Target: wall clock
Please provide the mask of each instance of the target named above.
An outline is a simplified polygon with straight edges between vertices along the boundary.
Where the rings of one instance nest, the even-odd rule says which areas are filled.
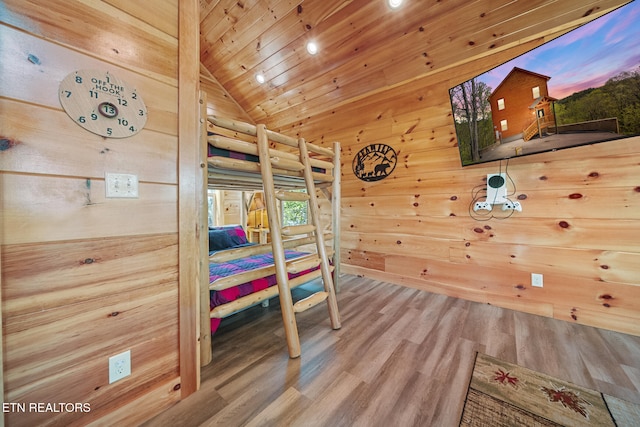
[[[135,135],[144,127],[147,119],[147,110],[142,98],[139,93],[125,82],[108,72],[92,70],[79,70],[67,75],[60,85],[59,98],[62,106],[71,119],[86,130],[105,137],[114,138],[123,138]]]

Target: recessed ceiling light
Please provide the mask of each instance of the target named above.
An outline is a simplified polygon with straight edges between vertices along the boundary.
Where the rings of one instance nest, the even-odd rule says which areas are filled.
[[[312,55],[313,55],[317,54],[318,50],[318,47],[316,43],[312,41],[311,41],[307,43],[306,47],[308,52]]]
[[[391,8],[395,9],[399,7],[400,7],[403,2],[403,0],[388,0],[388,4]]]
[[[265,77],[261,74],[256,74],[255,78],[256,80],[259,84],[263,84],[265,81]]]

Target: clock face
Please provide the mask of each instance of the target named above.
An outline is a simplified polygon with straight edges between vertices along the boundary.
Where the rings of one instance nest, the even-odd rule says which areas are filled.
[[[70,74],[61,82],[59,95],[60,103],[71,119],[84,128],[89,131],[105,137],[116,138],[124,138],[137,134],[144,126],[147,119],[147,109],[140,95],[126,83],[110,73],[93,70],[80,70]]]

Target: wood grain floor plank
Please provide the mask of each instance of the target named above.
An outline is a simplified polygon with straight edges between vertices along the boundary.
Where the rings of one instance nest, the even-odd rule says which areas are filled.
[[[639,368],[626,365],[621,365],[622,367],[625,371],[628,377],[632,382],[634,385],[634,389],[640,390],[640,370]]]
[[[405,361],[414,359],[418,351],[417,345],[406,341],[402,341],[399,343],[394,344],[393,351],[385,361],[381,367],[377,376],[367,383],[370,384],[368,392],[366,408],[356,417],[356,423],[364,425],[373,425],[376,423],[382,423],[386,425],[390,425],[394,423],[389,423],[389,416],[395,412],[398,399],[415,374],[415,368],[410,364]]]
[[[457,426],[461,416],[468,386],[473,368],[478,344],[464,339],[458,339],[455,351],[450,359],[448,369],[443,375],[437,375],[437,379],[441,386],[440,392],[435,403],[432,407],[432,416],[430,421],[430,425],[436,426]]]
[[[294,422],[300,413],[313,405],[312,401],[304,397],[299,391],[294,388],[290,387],[282,394],[246,424],[246,427],[257,427],[283,425],[289,425]]]
[[[202,369],[202,389],[149,422],[148,426],[182,425],[189,426],[367,426],[456,426],[459,422],[476,353],[480,352],[602,392],[622,400],[640,404],[640,337],[618,333],[435,294],[350,275],[344,275],[338,296],[343,325],[340,330],[331,330],[326,309],[319,306],[297,316],[303,355],[297,359],[288,359],[277,299],[267,308],[257,306],[224,320],[213,338],[213,362]],[[307,295],[319,285],[315,284],[294,290],[294,299]]]
[[[336,414],[337,408],[335,404],[336,398],[340,401],[349,399],[354,390],[363,383],[361,379],[347,372],[343,372],[332,378],[333,380],[322,394],[310,401],[312,402],[306,410],[295,415],[295,421],[290,425],[303,427],[332,425],[332,421],[336,418]]]

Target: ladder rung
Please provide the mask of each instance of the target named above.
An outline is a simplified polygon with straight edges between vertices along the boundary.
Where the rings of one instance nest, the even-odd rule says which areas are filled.
[[[287,265],[287,271],[290,273],[297,273],[317,267],[321,261],[317,255],[313,254],[312,255],[290,261]]]
[[[285,236],[292,236],[311,233],[315,231],[316,229],[314,225],[300,225],[296,226],[292,226],[282,227],[281,234]]]
[[[271,164],[276,167],[287,170],[296,171],[300,171],[304,169],[304,165],[300,162],[296,160],[289,159],[281,157],[270,157]]]
[[[293,307],[295,313],[300,313],[308,309],[313,307],[321,302],[326,300],[328,296],[328,292],[320,291],[309,296],[295,303]]]
[[[277,199],[284,201],[307,201],[310,199],[310,195],[304,192],[288,191],[278,190],[275,194]]]

